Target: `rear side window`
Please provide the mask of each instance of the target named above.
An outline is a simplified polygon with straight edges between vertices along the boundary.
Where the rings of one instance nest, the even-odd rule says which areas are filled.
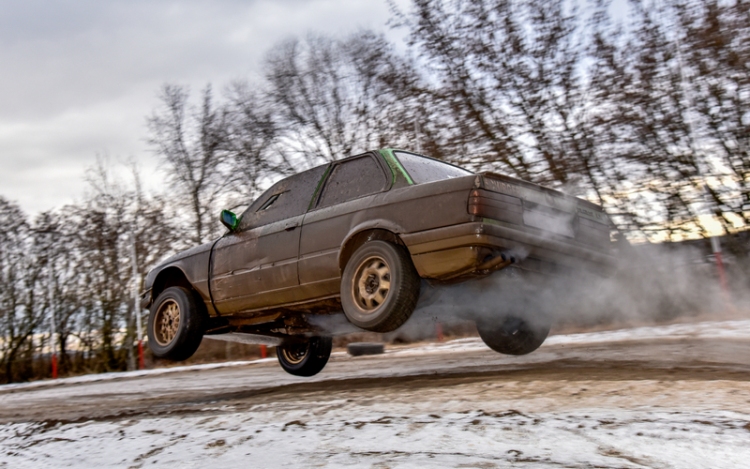
[[[240,231],[304,214],[308,208],[315,190],[327,167],[324,165],[295,175],[280,181],[270,188],[249,207],[242,216],[240,224]]]
[[[383,190],[386,182],[385,176],[380,166],[370,155],[345,161],[335,166],[325,186],[319,206],[320,208],[335,205]]]
[[[438,160],[409,153],[396,151],[394,153],[416,184],[425,183],[446,179],[471,175],[474,173],[464,169]]]

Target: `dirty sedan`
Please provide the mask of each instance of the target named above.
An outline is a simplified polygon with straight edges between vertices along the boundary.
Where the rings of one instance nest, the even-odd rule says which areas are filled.
[[[229,230],[219,239],[172,256],[148,274],[141,304],[150,310],[148,325],[149,345],[155,356],[179,361],[191,357],[206,334],[248,335],[275,344],[280,364],[289,374],[311,376],[323,369],[331,352],[331,337],[312,320],[321,315],[343,314],[351,324],[366,331],[385,332],[396,330],[409,319],[420,298],[420,285],[470,281],[510,267],[549,276],[570,269],[606,270],[610,264],[610,222],[599,206],[534,184],[493,173],[476,174],[444,162],[405,151],[384,149],[332,162],[281,180],[254,201],[240,217],[225,209],[220,220]],[[490,348],[502,353],[522,355],[537,349],[547,337],[549,322],[529,319],[520,311],[512,315],[504,314],[476,323],[481,337]]]

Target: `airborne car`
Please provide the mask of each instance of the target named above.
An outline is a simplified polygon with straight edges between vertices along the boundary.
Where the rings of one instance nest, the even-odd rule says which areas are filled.
[[[492,173],[474,174],[462,168],[406,151],[383,149],[335,161],[281,180],[259,197],[238,217],[225,209],[220,218],[228,230],[224,236],[171,257],[148,273],[141,304],[150,310],[148,329],[149,346],[157,357],[183,361],[194,353],[205,334],[253,334],[275,344],[281,368],[294,375],[309,376],[319,373],[328,361],[332,343],[330,335],[314,324],[315,316],[343,313],[351,324],[366,331],[393,332],[408,320],[419,300],[421,282],[440,283],[470,281],[507,267],[516,261],[512,253],[521,249],[527,254],[515,267],[536,271],[555,272],[559,267],[584,265],[594,270],[610,265],[610,222],[599,206],[531,183]],[[525,354],[537,349],[547,336],[549,325],[530,322],[520,312],[512,316],[503,315],[477,324],[480,335],[487,345],[500,353]]]

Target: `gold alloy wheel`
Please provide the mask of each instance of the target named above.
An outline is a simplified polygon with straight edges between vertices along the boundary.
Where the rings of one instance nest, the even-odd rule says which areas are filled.
[[[154,331],[154,337],[159,345],[166,346],[170,344],[174,339],[179,329],[180,321],[180,311],[179,306],[175,300],[167,300],[161,304],[155,316],[153,325]]]
[[[300,363],[304,360],[307,355],[308,351],[308,344],[295,344],[291,346],[286,346],[281,348],[281,352],[288,363],[292,365],[296,365]]]
[[[352,286],[352,293],[356,304],[367,314],[372,313],[384,303],[388,295],[391,284],[391,273],[390,268],[384,259],[378,256],[371,256],[362,261],[357,269]]]

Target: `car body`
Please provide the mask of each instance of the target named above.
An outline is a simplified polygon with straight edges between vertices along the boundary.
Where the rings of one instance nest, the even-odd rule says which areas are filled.
[[[309,320],[312,315],[346,312],[348,293],[341,292],[348,261],[366,244],[379,241],[386,250],[395,245],[393,253],[374,256],[391,256],[395,264],[405,255],[405,268],[414,270],[420,279],[436,283],[469,280],[511,266],[549,275],[575,268],[604,272],[613,265],[610,250],[610,221],[599,205],[530,183],[494,173],[475,174],[453,165],[405,151],[384,148],[325,164],[277,182],[249,206],[238,220],[225,223],[230,229],[223,237],[168,258],[147,275],[141,305],[150,308],[163,290],[176,286],[191,291],[205,313],[205,334],[244,333],[284,338],[314,334],[316,330]],[[376,279],[378,266],[370,261],[370,268],[363,264],[351,288],[368,296],[366,281],[390,285],[390,274]],[[397,323],[369,328],[383,332]]]

